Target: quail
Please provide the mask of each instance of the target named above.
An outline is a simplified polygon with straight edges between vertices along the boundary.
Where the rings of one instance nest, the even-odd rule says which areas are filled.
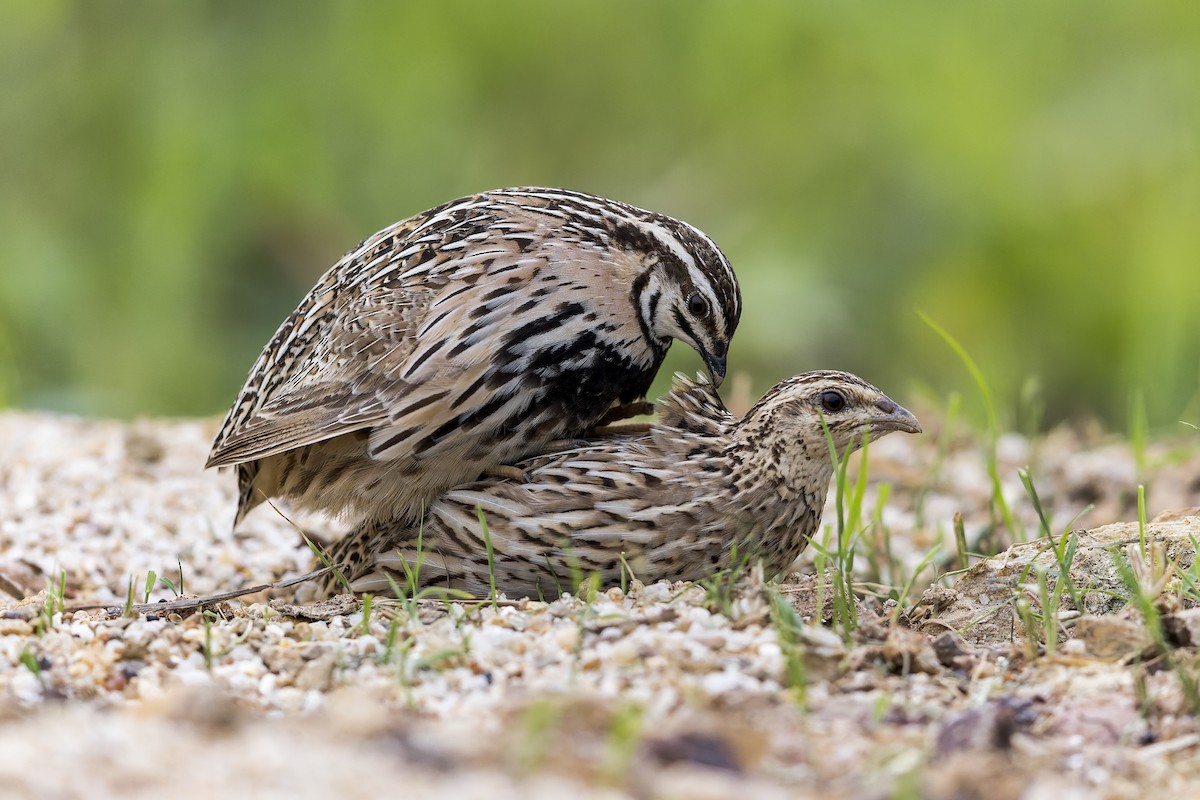
[[[414,519],[439,492],[537,453],[552,441],[579,436],[625,409],[640,405],[673,339],[696,348],[716,383],[724,376],[728,348],[741,312],[740,290],[730,263],[712,240],[688,223],[619,202],[563,189],[514,187],[460,198],[395,224],[358,244],[322,277],[265,347],[217,435],[206,466],[236,465],[239,492],[235,525],[265,497],[286,497],[293,506],[366,520]]]
[[[642,581],[700,579],[734,564],[735,557],[762,560],[767,576],[775,576],[792,564],[818,529],[834,468],[829,442],[842,456],[891,431],[921,432],[917,418],[873,386],[846,372],[817,370],[779,382],[740,419],[729,414],[709,380],[677,378],[673,390],[658,403],[660,419],[648,432],[603,437],[521,462],[525,481],[489,478],[454,488],[432,503],[421,521],[370,522],[334,546],[329,558],[353,591],[392,594],[396,587],[411,591],[414,576],[422,586],[443,587],[486,597],[494,574],[495,588],[511,597],[551,597],[574,589],[573,579],[596,574],[604,585],[616,585],[623,572]],[[327,573],[322,592],[338,592],[341,581]]]

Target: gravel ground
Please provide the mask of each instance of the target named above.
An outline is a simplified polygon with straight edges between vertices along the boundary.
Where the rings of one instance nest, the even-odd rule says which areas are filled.
[[[0,797],[78,797],[340,796],[565,797],[882,797],[903,793],[932,797],[1136,797],[1148,786],[1200,796],[1200,729],[1170,668],[1137,665],[1150,646],[1137,616],[1108,606],[1067,622],[1066,640],[1049,655],[1022,641],[1008,602],[1045,548],[1023,544],[970,570],[953,589],[937,586],[908,614],[865,596],[851,642],[814,623],[781,640],[769,595],[752,574],[726,599],[685,583],[610,589],[593,599],[489,604],[375,603],[368,616],[352,597],[307,606],[304,588],[261,592],[212,606],[207,614],[167,611],[121,616],[132,581],[139,604],[151,569],[191,596],[241,589],[308,571],[311,559],[294,525],[262,507],[234,534],[229,525],[235,503],[232,476],[200,469],[217,423],[160,421],[120,423],[12,412],[0,415],[0,681]],[[882,543],[870,578],[899,583],[936,543],[944,547],[933,563],[953,568],[952,516],[961,511],[972,550],[998,552],[984,457],[975,437],[965,430],[943,431],[926,411],[926,437],[888,437],[872,446],[865,513],[877,520],[867,535]],[[1094,529],[1136,517],[1136,484],[1147,484],[1150,514],[1200,505],[1200,436],[1155,442],[1140,467],[1129,445],[1085,428],[1059,430],[1032,442],[1009,434],[997,449],[1005,496],[1032,537],[1038,520],[1015,471],[1028,464],[1056,531],[1089,503],[1094,506],[1074,527]],[[1200,519],[1180,511],[1151,526],[1150,534],[1185,572],[1192,563]],[[1193,664],[1200,625],[1168,592],[1160,603],[1179,664]],[[778,591],[809,621],[827,612],[810,557]],[[1104,554],[1137,527],[1114,526],[1081,537],[1080,552]],[[1082,557],[1079,585],[1103,580],[1111,562]],[[338,525],[316,518],[292,517],[309,534],[334,538]],[[62,585],[64,612],[44,590]],[[160,583],[149,602],[175,597]],[[888,501],[874,509],[885,483]]]

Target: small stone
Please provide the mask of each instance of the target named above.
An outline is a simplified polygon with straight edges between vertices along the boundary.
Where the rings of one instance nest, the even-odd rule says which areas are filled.
[[[1153,648],[1153,641],[1144,624],[1139,620],[1116,616],[1099,616],[1085,615],[1078,619],[1074,627],[1074,635],[1086,644],[1088,654],[1094,658],[1105,661],[1119,661],[1150,652]]]
[[[34,629],[33,625],[22,619],[4,618],[0,618],[0,636],[14,635],[15,636],[30,636],[34,633]]]
[[[1163,618],[1163,626],[1171,642],[1177,646],[1190,647],[1200,646],[1200,608],[1194,608],[1180,610],[1168,615]]]
[[[732,772],[742,772],[735,749],[722,739],[705,733],[685,733],[669,738],[652,740],[646,746],[651,755],[660,762],[666,764],[684,762]]]
[[[881,649],[882,657],[897,671],[904,675],[917,672],[936,674],[941,668],[928,638],[924,635],[906,628],[893,627]]]
[[[949,715],[938,732],[934,750],[935,758],[944,758],[952,753],[968,751],[1005,750],[1009,749],[1016,726],[1016,718],[1013,710],[1007,703],[991,702],[985,705]]]
[[[295,679],[294,684],[297,688],[306,691],[328,691],[332,686],[336,656],[331,650],[304,664]]]
[[[932,648],[939,662],[944,666],[952,668],[956,666],[958,659],[969,656],[973,653],[973,648],[969,648],[961,638],[953,631],[946,631],[932,641]]]

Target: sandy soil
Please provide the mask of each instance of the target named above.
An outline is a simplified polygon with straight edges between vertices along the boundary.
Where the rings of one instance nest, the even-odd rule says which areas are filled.
[[[128,424],[9,412],[0,416],[0,700],[0,797],[278,796],[559,798],[680,797],[1137,797],[1149,789],[1200,797],[1200,725],[1179,678],[1195,675],[1200,622],[1188,596],[1200,519],[1183,510],[1165,514],[1147,530],[1148,552],[1162,554],[1159,568],[1141,559],[1135,486],[1147,484],[1149,514],[1200,506],[1200,436],[1157,442],[1139,459],[1129,446],[1090,429],[1060,430],[1032,442],[1010,434],[997,447],[1004,495],[1029,539],[1038,536],[1038,517],[1016,473],[1028,464],[1056,534],[1086,505],[1069,574],[1084,607],[1060,599],[1049,642],[1028,637],[1017,607],[1039,615],[1038,570],[1054,585],[1059,565],[1045,541],[1011,544],[995,525],[984,455],[971,433],[927,423],[926,437],[888,437],[872,447],[864,515],[873,522],[859,543],[858,628],[846,639],[829,626],[832,592],[809,559],[778,588],[747,574],[731,592],[684,584],[611,588],[590,600],[464,604],[374,602],[368,614],[353,597],[305,606],[304,589],[261,592],[194,611],[122,612],[129,596],[151,603],[254,586],[308,570],[311,560],[294,527],[264,507],[234,534],[232,476],[200,469],[216,423],[149,421]],[[1162,624],[1161,643],[1124,599],[1129,593],[1109,553],[1131,547]],[[971,550],[1002,553],[926,588],[933,575],[957,568],[951,519],[960,511]],[[876,584],[901,585],[935,544],[940,546],[903,607],[888,602]],[[293,518],[307,531],[330,538],[339,532],[328,520]],[[149,571],[173,584],[160,583],[145,592]]]

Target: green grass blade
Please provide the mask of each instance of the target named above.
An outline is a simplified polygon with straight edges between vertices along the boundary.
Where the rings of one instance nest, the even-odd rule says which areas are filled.
[[[489,578],[489,595],[493,609],[498,609],[495,567],[495,556],[493,543],[485,516],[481,506],[477,505],[476,510],[485,544]]]
[[[954,352],[962,362],[975,383],[983,399],[989,437],[989,445],[986,456],[987,469],[992,486],[992,499],[999,510],[1006,526],[1016,541],[1025,541],[1024,530],[1017,527],[1017,523],[1003,495],[998,466],[997,449],[999,434],[999,423],[992,392],[981,370],[963,346],[948,332],[922,311],[917,311],[920,317]]]

